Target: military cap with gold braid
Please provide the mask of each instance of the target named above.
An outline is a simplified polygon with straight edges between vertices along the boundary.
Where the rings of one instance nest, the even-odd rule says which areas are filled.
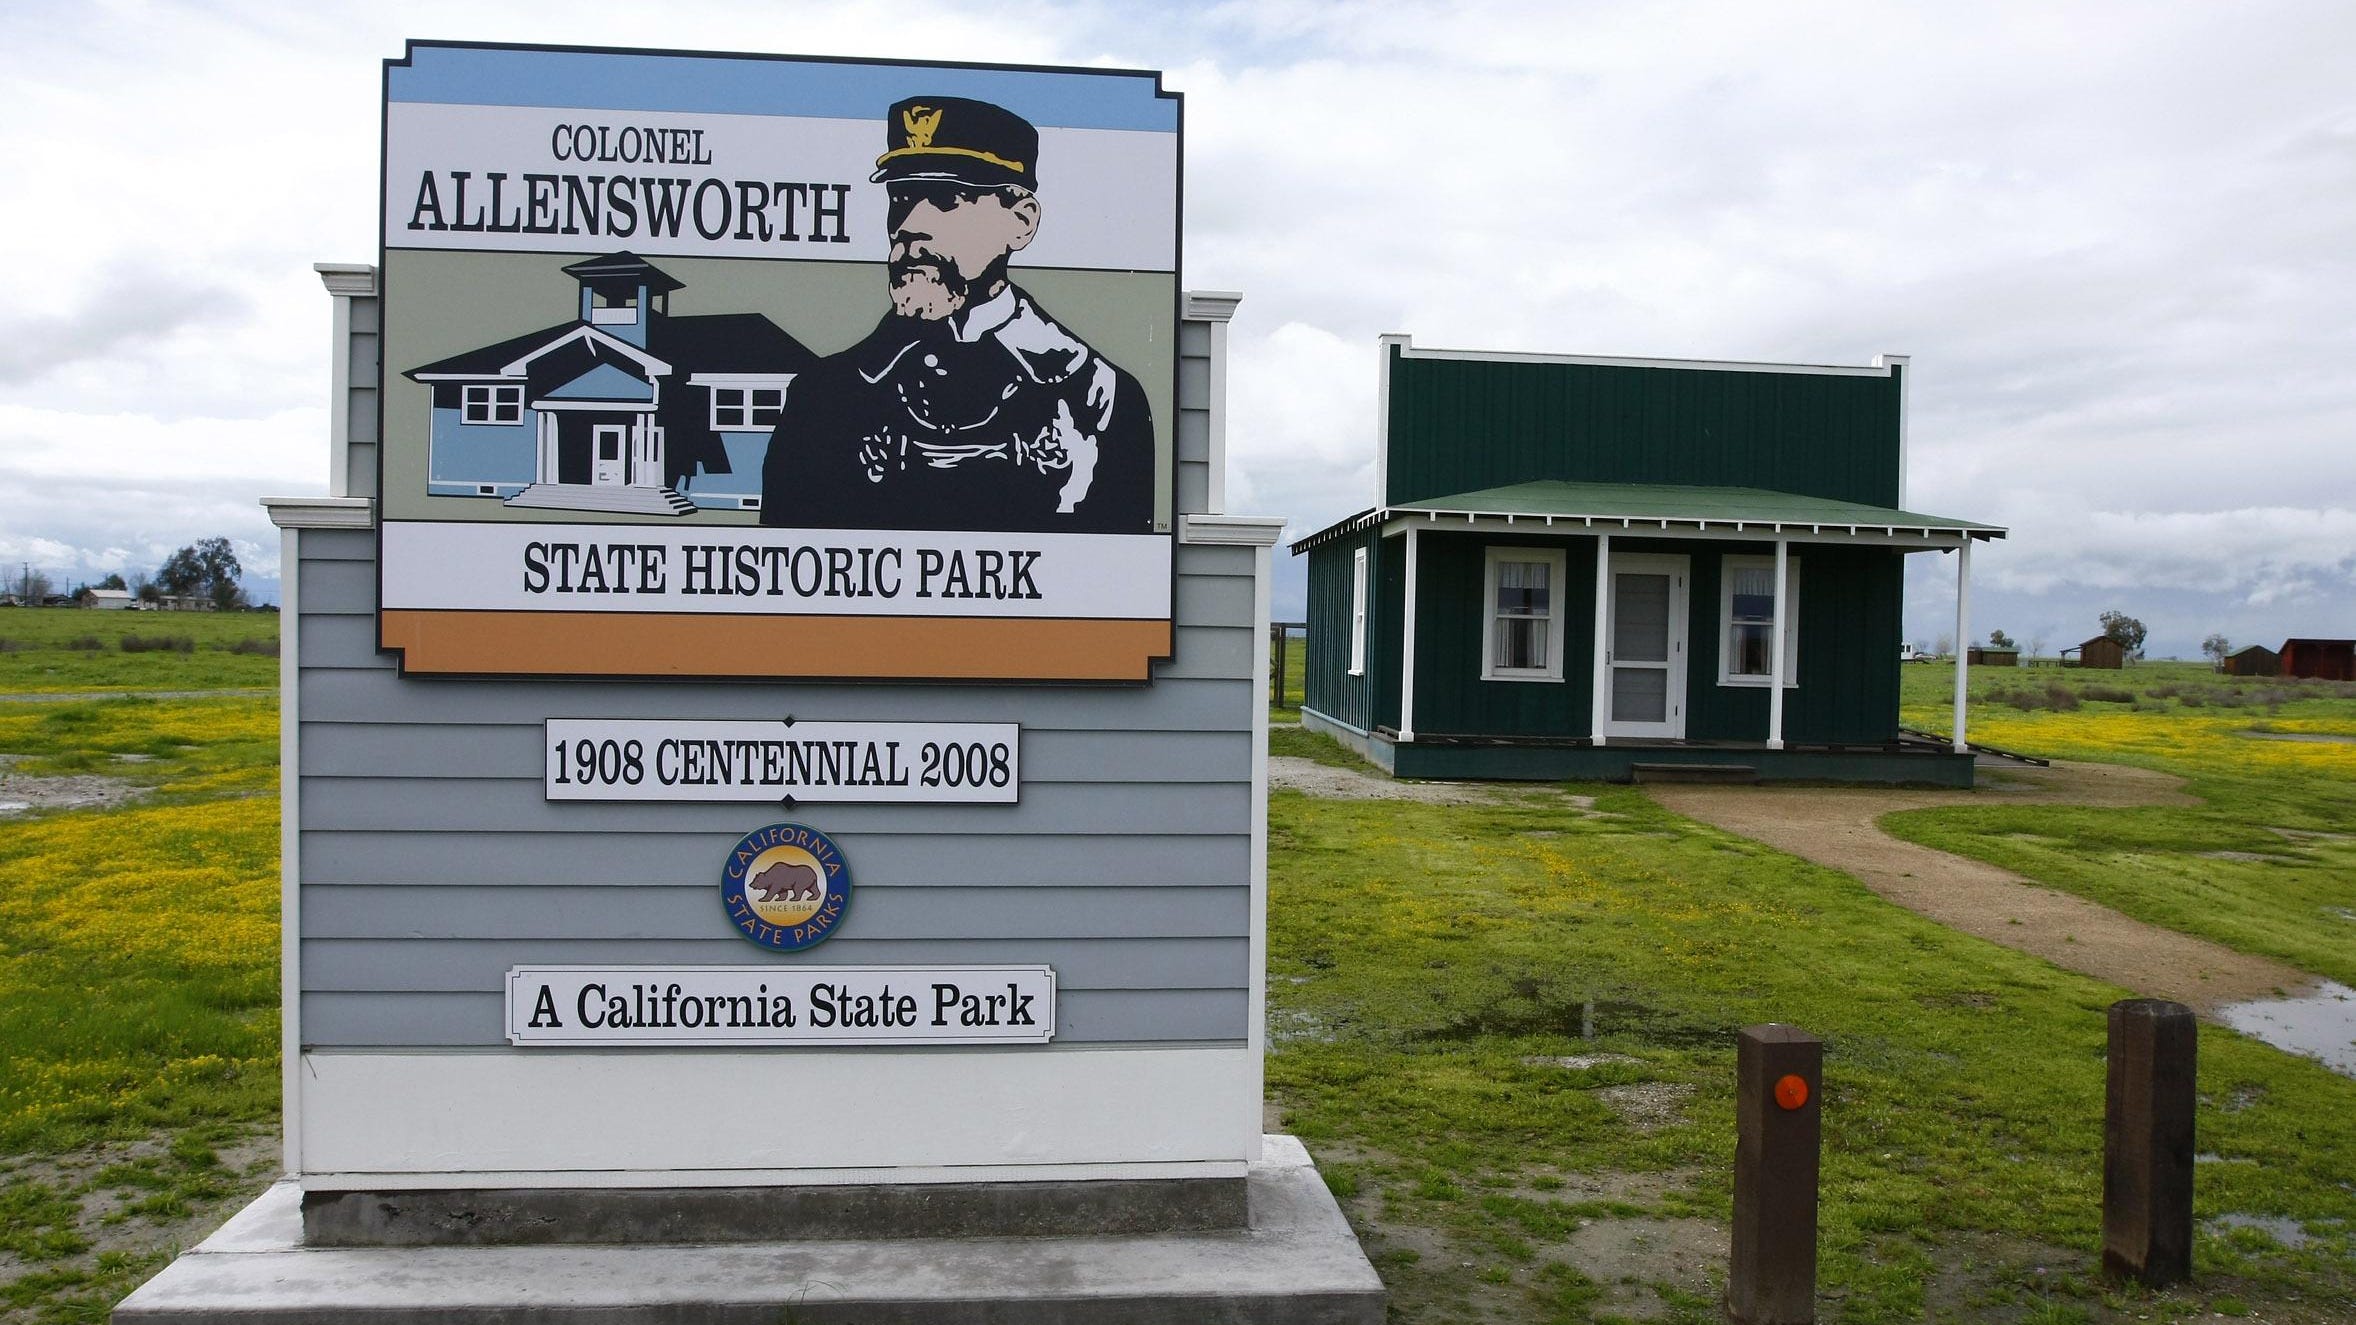
[[[1037,128],[1019,116],[993,104],[954,97],[918,97],[895,102],[887,116],[887,151],[878,158],[871,182],[888,183],[905,180],[943,180],[990,188],[1009,185],[1036,191]]]

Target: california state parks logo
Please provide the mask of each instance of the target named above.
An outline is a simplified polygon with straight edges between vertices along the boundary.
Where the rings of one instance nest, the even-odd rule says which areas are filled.
[[[722,899],[729,918],[744,936],[757,944],[783,951],[801,951],[829,938],[840,925],[850,900],[852,879],[839,847],[823,833],[802,825],[779,822],[747,833],[731,850],[722,877]]]

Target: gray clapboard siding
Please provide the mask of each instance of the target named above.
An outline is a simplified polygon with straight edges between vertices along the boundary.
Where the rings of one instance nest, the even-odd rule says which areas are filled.
[[[1017,722],[1026,727],[1142,732],[1248,730],[1249,704],[1261,699],[1262,686],[1253,680],[1163,680],[1146,687],[1108,685],[1064,688],[836,685],[640,684],[406,679],[381,670],[304,665],[299,686],[304,721],[511,723],[555,717],[765,719],[792,713],[800,719],[873,720],[886,705],[895,721]]]
[[[726,938],[740,942],[721,913],[718,876],[684,884],[646,884],[620,894],[573,896],[550,884],[427,884],[423,886],[317,886],[304,894],[303,938]],[[1251,924],[1251,895],[1233,886],[1204,886],[1200,889],[970,889],[966,886],[875,886],[862,879],[852,889],[859,925],[810,953],[810,958],[871,933],[897,938],[1088,938],[1127,923],[1166,938],[1219,938]]]
[[[1177,510],[1200,511],[1208,507],[1210,434],[1209,393],[1209,357],[1212,346],[1212,332],[1208,323],[1181,321],[1179,334],[1180,354],[1176,387],[1180,406],[1174,434],[1178,461],[1176,485]]]
[[[306,531],[303,537],[303,559],[305,563],[337,561],[364,561],[373,564],[375,559],[376,534],[368,530],[323,529]],[[308,611],[313,605],[303,602],[302,607]]]
[[[320,992],[465,992],[500,988],[513,965],[595,964],[600,965],[754,966],[799,972],[813,967],[865,965],[1049,965],[1056,971],[1059,989],[1235,988],[1247,979],[1248,939],[1100,939],[859,940],[841,936],[808,953],[787,957],[761,950],[731,933],[700,940],[305,940],[301,960],[317,973],[306,986]]]
[[[315,562],[306,557],[299,571],[298,602],[305,614],[374,612],[376,600],[376,568],[374,562],[340,560]]]
[[[350,777],[429,778],[483,776],[527,779],[539,785],[544,777],[544,726],[538,722],[497,725],[376,725],[320,722],[305,724],[302,770],[306,777]],[[1020,770],[1023,784],[1110,780],[1169,782],[1233,781],[1250,777],[1250,736],[1243,732],[1162,733],[1153,742],[1137,742],[1127,732],[1032,730],[1020,734]]]
[[[336,495],[373,496],[377,493],[378,389],[381,305],[375,297],[356,297],[350,300],[350,338],[347,343],[349,386],[346,413],[349,427],[347,453],[349,459],[348,492]]]
[[[1247,547],[1176,547],[1174,654],[1147,685],[1013,686],[475,681],[401,677],[376,646],[376,540],[373,531],[307,530],[299,538],[299,616],[289,625],[299,643],[302,1037],[311,1047],[506,1049],[501,996],[506,969],[518,963],[1053,964],[1062,986],[1057,1044],[1243,1042],[1249,991],[1251,727],[1261,688],[1252,672],[1255,553]],[[1022,726],[1024,783],[1017,805],[991,806],[548,804],[541,789],[542,725],[548,718],[762,719],[1012,722]],[[738,939],[719,913],[717,872],[729,843],[752,826],[787,818],[824,828],[842,847],[857,877],[851,924],[821,949],[783,958]],[[1181,325],[1178,510],[1201,511],[1208,488],[1208,327]],[[376,476],[376,301],[353,300],[350,494],[372,495]]]
[[[490,833],[333,832],[304,828],[300,848],[305,888],[335,884],[440,885],[480,882],[516,887],[601,886],[632,888],[667,878],[714,879],[720,857],[736,833],[697,844],[691,838],[610,836],[598,841],[594,852],[568,854],[555,870],[545,837]],[[1192,837],[1151,836],[1051,838],[1024,842],[1020,852],[1009,851],[1002,837],[944,835],[912,838],[888,833],[835,838],[862,879],[951,882],[963,887],[1094,886],[1117,887],[1200,886],[1200,880],[1249,878],[1249,838],[1244,834]]]
[[[785,814],[753,804],[549,802],[539,783],[516,780],[315,778],[304,781],[304,822],[326,828],[424,832],[477,830],[574,835],[587,840],[613,833],[738,834]],[[1176,834],[1225,832],[1250,812],[1250,786],[1227,783],[1175,785],[1073,783],[1026,787],[1018,804],[927,806],[840,804],[824,808],[826,832],[933,832],[957,834]]]
[[[299,1010],[308,1046],[444,1048],[504,1047],[504,993],[414,993],[390,997],[374,993],[305,992]],[[1242,990],[1059,991],[1054,1047],[1106,1043],[1233,1042],[1247,1011],[1247,994]],[[995,1050],[999,1052],[1042,1052],[1035,1046]],[[792,1049],[760,1048],[740,1052],[791,1053]],[[933,1052],[975,1052],[943,1048]]]
[[[303,939],[523,939],[553,937],[588,939],[686,939],[728,933],[715,879],[679,884],[651,884],[582,897],[558,885],[319,885],[307,890],[300,923]],[[867,932],[907,939],[1058,939],[1091,937],[1126,924],[1168,939],[1219,938],[1249,927],[1248,895],[1223,885],[1143,888],[898,886],[860,884],[854,888],[857,927],[797,960],[821,959]],[[747,959],[768,955],[746,947]]]

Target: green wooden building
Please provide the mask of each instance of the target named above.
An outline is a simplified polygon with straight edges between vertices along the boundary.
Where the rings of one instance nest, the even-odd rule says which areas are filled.
[[[1907,361],[1890,355],[1862,367],[1599,358],[1418,349],[1404,336],[1383,340],[1379,504],[1294,543],[1309,559],[1306,724],[1333,734],[1397,776],[1554,779],[1692,774],[1970,785],[1959,665],[1951,740],[1930,741],[1900,733],[1898,711],[1904,556],[1934,550],[1957,560],[1957,638],[1968,638],[1969,549],[2004,529],[1904,510]]]

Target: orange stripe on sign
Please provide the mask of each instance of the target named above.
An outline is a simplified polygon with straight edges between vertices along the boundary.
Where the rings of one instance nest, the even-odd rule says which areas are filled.
[[[970,618],[759,617],[640,613],[464,612],[388,609],[379,613],[381,645],[401,652],[404,671],[413,674],[1001,680],[1147,680],[1151,662],[1172,655],[1172,628],[1168,621]]]

